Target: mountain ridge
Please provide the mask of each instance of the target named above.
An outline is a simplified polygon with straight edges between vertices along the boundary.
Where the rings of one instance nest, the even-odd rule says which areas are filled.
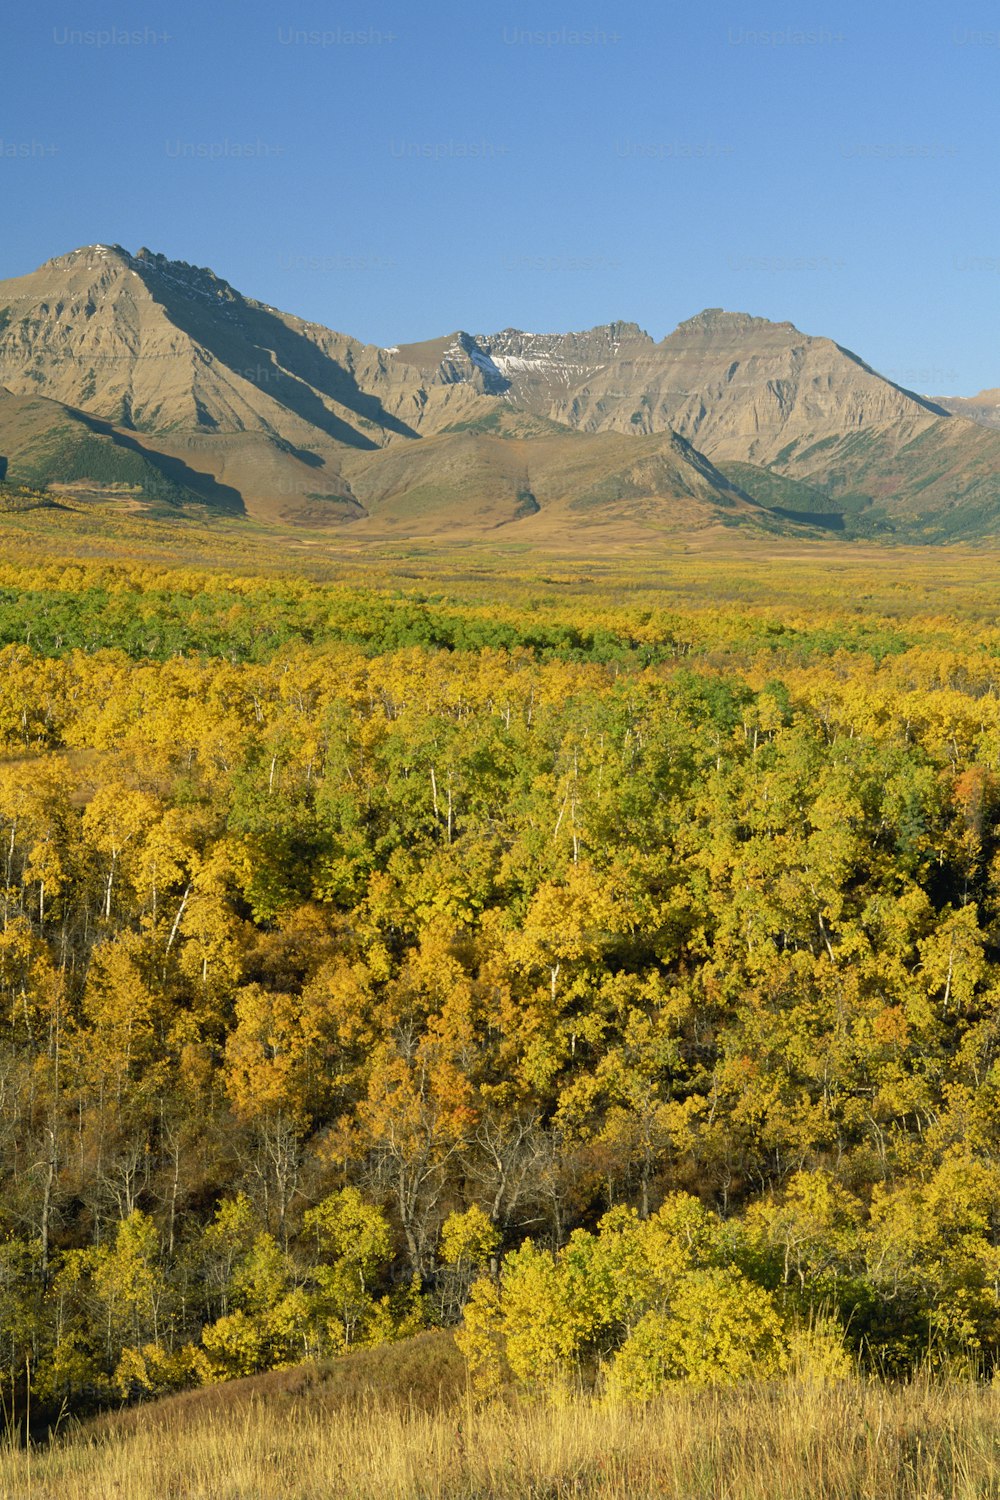
[[[141,248],[134,254],[116,244],[95,244],[55,256],[25,276],[0,282],[0,385],[19,398],[44,398],[65,410],[0,406],[0,457],[44,482],[46,452],[60,452],[49,477],[64,482],[71,448],[82,465],[148,479],[172,503],[223,504],[269,522],[445,529],[465,525],[471,508],[482,528],[516,522],[527,533],[561,513],[568,528],[604,495],[605,520],[631,524],[652,507],[650,526],[734,524],[797,528],[835,514],[850,534],[905,534],[931,540],[1000,527],[1000,408],[979,397],[974,411],[906,391],[831,338],[740,311],[706,307],[657,341],[635,322],[620,320],[569,333],[455,332],[383,349],[246,296],[212,270]],[[100,454],[76,428],[87,421],[105,424]],[[620,449],[620,438],[661,440],[655,451]],[[776,497],[808,501],[807,510],[774,503]]]

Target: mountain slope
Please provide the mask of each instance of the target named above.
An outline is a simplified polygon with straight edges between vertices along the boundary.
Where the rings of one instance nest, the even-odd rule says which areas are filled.
[[[672,427],[713,455],[765,465],[773,461],[793,437],[819,438],[871,426],[910,424],[915,430],[943,412],[932,404],[893,385],[831,340],[801,334],[793,325],[710,308],[684,323],[657,345],[633,325],[615,325],[624,335],[589,372],[551,400],[547,414],[589,430],[654,431]],[[607,342],[607,329],[594,330],[585,346],[589,355],[599,355]],[[486,338],[483,346],[492,351],[495,340]]]
[[[973,397],[934,397],[935,403],[954,415],[958,415],[992,428],[1000,428],[1000,388],[983,390]]]
[[[213,273],[140,250],[135,257],[117,246],[92,246],[52,260],[27,276],[0,284],[0,382],[20,395],[44,385],[46,395],[131,428],[149,431],[180,429],[281,432],[287,437],[323,435],[363,449],[379,446],[382,427],[406,431],[359,388],[350,371],[362,345],[324,329],[320,339],[308,337],[305,323],[242,296]]]
[[[758,499],[791,519],[818,521],[820,516],[841,515],[843,528],[857,532],[904,532],[936,539],[996,532],[1000,526],[1000,434],[985,433],[938,404],[895,385],[831,339],[802,334],[794,325],[708,308],[657,344],[634,324],[617,324],[576,335],[519,335],[511,330],[478,338],[479,348],[511,382],[511,396],[540,414],[589,432],[678,432]],[[777,477],[806,488],[803,493],[776,496]]]

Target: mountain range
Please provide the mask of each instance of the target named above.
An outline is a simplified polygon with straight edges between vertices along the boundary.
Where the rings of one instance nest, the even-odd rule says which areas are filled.
[[[900,387],[831,339],[804,334],[791,324],[708,308],[658,342],[632,322],[564,334],[455,332],[426,342],[381,349],[244,296],[213,272],[153,253],[97,244],[52,259],[28,275],[0,282],[0,478],[86,497],[116,496],[153,509],[197,505],[279,526],[342,527],[375,536],[478,535],[607,539],[722,525],[804,535],[826,531],[918,541],[971,540],[1000,534],[1000,390],[970,398],[926,397]]]

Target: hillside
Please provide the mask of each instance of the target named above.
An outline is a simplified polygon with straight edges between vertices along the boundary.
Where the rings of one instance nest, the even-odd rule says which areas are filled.
[[[137,437],[95,417],[42,396],[14,396],[9,390],[0,389],[0,470],[10,483],[51,487],[62,492],[70,490],[94,496],[138,496],[170,507],[204,503],[236,515],[244,509],[240,493],[159,450],[147,449]]]
[[[341,1370],[294,1369],[232,1387],[146,1404],[136,1411],[68,1433],[45,1450],[23,1453],[8,1446],[0,1453],[0,1494],[43,1500],[160,1500],[164,1495],[282,1500],[465,1500],[482,1496],[494,1500],[632,1500],[654,1494],[664,1500],[716,1500],[719,1495],[786,1500],[878,1496],[879,1500],[956,1499],[993,1493],[997,1390],[970,1380],[899,1385],[857,1379],[775,1388],[743,1382],[734,1390],[691,1390],[633,1408],[562,1394],[558,1402],[471,1403],[463,1387],[459,1400],[425,1408],[423,1396],[438,1348],[425,1338],[396,1360],[399,1374],[418,1361],[415,1397],[403,1386],[371,1399],[364,1380],[369,1350],[338,1361]],[[338,1399],[337,1384],[350,1388],[355,1367],[361,1374],[353,1403]],[[395,1349],[371,1351],[390,1367]]]
[[[505,408],[412,446],[391,445],[376,457],[346,467],[354,493],[370,515],[370,528],[476,533],[515,523],[525,540],[584,538],[596,528],[609,528],[622,537],[637,538],[655,531],[695,530],[711,525],[749,525],[766,533],[780,530],[777,520],[674,433],[653,435],[638,442],[618,434],[599,435],[569,431],[554,424],[526,423]]]

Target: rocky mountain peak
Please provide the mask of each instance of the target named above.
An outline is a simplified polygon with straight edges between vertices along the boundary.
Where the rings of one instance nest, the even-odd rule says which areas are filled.
[[[130,253],[118,244],[95,244],[77,248],[67,253],[54,257],[43,263],[41,270],[70,270],[80,267],[96,266],[110,262],[116,262],[122,265],[131,265],[132,259]]]
[[[801,336],[795,325],[787,321],[779,322],[737,311],[731,311],[717,307],[704,309],[694,316],[680,323],[671,337],[680,335],[721,334],[745,335],[749,333],[780,330]]]
[[[184,261],[172,259],[143,247],[133,257],[129,257],[131,266],[146,278],[153,277],[172,286],[187,295],[219,303],[244,303],[245,299],[226,281],[209,268],[196,266]]]
[[[552,404],[561,401],[569,390],[602,374],[631,352],[654,348],[653,341],[636,323],[618,321],[580,332],[536,334],[508,327],[499,333],[478,335],[476,342],[510,386],[512,398],[541,414],[547,414]]]
[[[119,244],[97,244],[81,247],[45,262],[34,275],[49,273],[54,277],[69,276],[72,284],[79,287],[90,277],[103,288],[127,271],[136,274],[150,291],[158,292],[161,298],[168,299],[171,293],[218,306],[246,302],[227,281],[209,269],[171,258],[142,246],[134,255]]]

